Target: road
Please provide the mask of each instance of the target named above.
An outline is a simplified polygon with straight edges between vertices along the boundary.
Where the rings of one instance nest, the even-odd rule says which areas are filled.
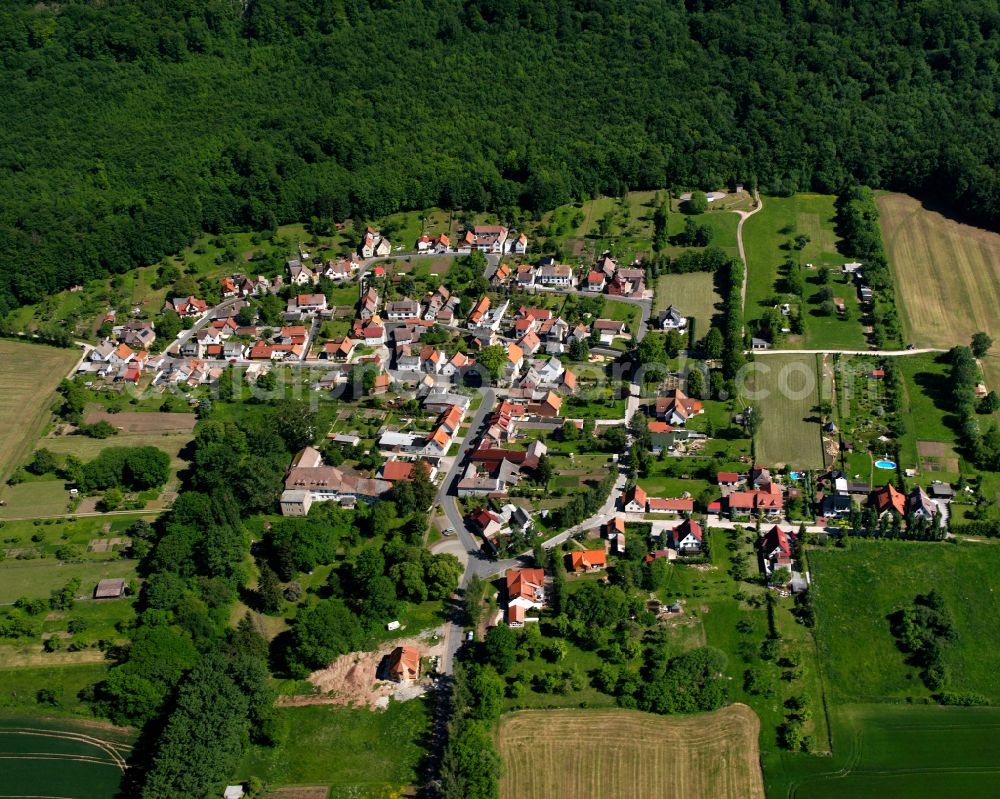
[[[857,350],[835,349],[776,349],[747,351],[747,354],[758,356],[789,354],[831,354],[854,355],[864,355],[880,357],[896,357],[920,354],[949,352],[945,349],[925,348],[915,348],[900,350]]]
[[[244,301],[243,297],[232,297],[221,302],[210,309],[203,315],[187,330],[182,332],[167,349],[167,353],[179,356],[180,351],[186,342],[200,330],[215,319],[219,318],[218,312],[229,307],[238,302]]]
[[[746,298],[748,282],[748,275],[749,271],[742,233],[745,221],[751,216],[763,209],[763,203],[758,192],[755,188],[754,197],[757,203],[756,207],[750,211],[736,211],[740,218],[738,223],[737,232],[737,238],[738,252],[744,266],[744,273],[741,291],[741,305],[744,310],[744,317],[746,310]]]

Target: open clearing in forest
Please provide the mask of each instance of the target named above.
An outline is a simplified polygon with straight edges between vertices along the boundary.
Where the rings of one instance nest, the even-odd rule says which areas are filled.
[[[918,347],[949,348],[958,344],[967,344],[974,333],[983,330],[1000,341],[1000,234],[957,222],[922,206],[920,201],[907,195],[892,193],[877,197],[884,241],[892,269],[906,340]],[[1000,389],[1000,347],[996,347],[982,362],[989,388]]]
[[[683,717],[667,717],[626,710],[553,710],[516,712],[502,716],[497,740],[506,767],[501,782],[501,799],[646,799],[682,797],[686,799],[764,799],[764,791],[758,751],[759,719],[746,705],[733,705],[715,712]]]
[[[68,799],[106,799],[117,794],[130,747],[122,731],[103,725],[25,717],[0,719],[0,772],[3,776],[0,795],[23,797],[56,797]]]
[[[80,357],[80,351],[76,349],[63,349],[28,343],[0,340],[0,419],[5,420],[0,430],[0,481],[4,480],[27,454],[49,412],[52,394],[59,382]]]

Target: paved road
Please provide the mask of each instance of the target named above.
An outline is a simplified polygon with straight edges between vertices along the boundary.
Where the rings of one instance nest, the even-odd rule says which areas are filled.
[[[944,353],[949,351],[945,349],[925,348],[915,348],[900,350],[855,350],[833,349],[776,349],[747,351],[747,355],[751,353],[756,356],[791,354],[833,354],[856,355],[866,355],[880,357],[895,357],[931,353]]]
[[[197,319],[190,329],[184,331],[171,343],[167,349],[167,354],[179,354],[180,350],[188,340],[195,335],[200,330],[215,319],[219,318],[219,312],[231,306],[236,303],[245,300],[241,297],[233,297],[225,300],[209,309],[206,313]]]

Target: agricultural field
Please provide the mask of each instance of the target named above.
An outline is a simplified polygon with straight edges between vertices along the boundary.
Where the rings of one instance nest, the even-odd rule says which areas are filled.
[[[2,785],[5,795],[29,797],[59,797],[63,799],[106,799],[118,793],[131,745],[124,731],[107,725],[30,717],[0,718],[0,759],[4,761]]]
[[[418,764],[423,753],[431,713],[424,700],[419,698],[404,703],[392,702],[384,712],[324,705],[279,708],[279,722],[287,731],[284,741],[274,748],[249,746],[233,779],[240,782],[256,775],[273,788],[289,786],[323,786],[331,788],[331,797],[352,797],[375,795],[409,786],[416,780]]]
[[[711,322],[722,302],[721,296],[716,292],[713,274],[709,273],[663,274],[657,280],[655,290],[654,315],[670,305],[677,307],[684,316],[695,319],[695,334],[698,339],[708,332]]]
[[[799,799],[884,799],[889,796],[910,799],[934,799],[957,796],[990,796],[996,791],[997,769],[995,739],[1000,723],[1000,709],[927,706],[871,705],[835,706],[831,711],[834,734],[834,757],[785,756],[773,769],[765,767],[768,795],[777,799],[792,797]]]
[[[799,468],[822,468],[824,464],[818,408],[820,401],[819,385],[816,375],[816,358],[812,355],[771,355],[757,357],[754,369],[748,379],[748,397],[761,409],[763,421],[755,441],[755,454],[758,461],[771,466],[788,465]]]
[[[790,257],[805,270],[805,301],[801,308],[804,332],[801,336],[788,335],[787,343],[790,348],[866,348],[866,343],[860,320],[860,307],[854,284],[839,273],[840,266],[850,260],[838,252],[839,237],[835,233],[835,199],[832,195],[798,194],[788,198],[767,197],[763,209],[749,218],[744,225],[743,233],[748,263],[748,282],[745,312],[747,320],[758,319],[764,309],[773,306],[778,298],[787,294],[783,263]],[[822,302],[819,293],[823,287],[818,270],[825,265],[831,270],[830,285],[835,296],[845,301],[846,317],[822,315],[819,310]],[[805,236],[809,239],[800,250],[790,245],[797,236]]]
[[[848,549],[811,549],[809,554],[818,622],[817,639],[830,695],[840,702],[922,701],[930,695],[914,667],[907,664],[890,631],[888,616],[912,602],[915,596],[935,589],[943,596],[959,637],[944,648],[949,688],[979,692],[995,703],[1000,701],[1000,633],[995,622],[1000,610],[1000,548],[992,542],[959,543],[955,545],[914,542],[852,540]]]
[[[893,274],[905,339],[919,347],[936,347],[946,349],[958,344],[967,344],[973,334],[981,329],[1000,339],[1000,234],[962,224],[923,207],[918,200],[903,194],[886,193],[879,196],[878,201],[883,237]],[[1000,388],[1000,350],[995,348],[983,361],[988,387]]]
[[[27,454],[48,418],[53,393],[59,382],[80,358],[80,352],[75,349],[63,349],[21,342],[0,341],[0,417],[6,421],[0,434],[0,481],[4,481]],[[0,499],[4,498],[3,489],[0,489]]]
[[[569,795],[579,799],[647,799],[654,796],[682,796],[686,799],[764,799],[764,787],[758,759],[758,718],[748,706],[735,705],[707,714],[684,717],[661,717],[628,710],[575,710],[523,711],[502,716],[497,741],[506,766],[501,782],[501,799],[555,799]]]

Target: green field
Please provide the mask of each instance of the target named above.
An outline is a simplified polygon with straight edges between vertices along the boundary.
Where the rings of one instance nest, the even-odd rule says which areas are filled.
[[[118,794],[130,745],[121,731],[107,726],[59,721],[34,717],[0,718],[0,757],[3,761],[1,790],[9,797],[61,799],[109,799]]]
[[[4,420],[0,434],[0,481],[4,481],[26,455],[48,417],[52,394],[60,381],[80,357],[80,351],[75,349],[62,349],[28,343],[0,340],[0,419]],[[3,489],[0,489],[0,498],[4,498]]]
[[[921,699],[930,696],[914,667],[907,665],[890,631],[887,616],[912,602],[916,595],[935,589],[942,594],[953,617],[959,638],[944,649],[950,688],[981,692],[995,702],[1000,701],[1000,630],[996,623],[1000,608],[1000,548],[991,542],[950,544],[853,540],[849,549],[811,549],[810,558],[818,617],[818,641],[831,696],[843,702],[903,701],[910,697]]]
[[[929,471],[930,464],[920,456],[919,442],[938,442],[947,445],[947,458],[951,461],[957,461],[953,448],[957,441],[954,429],[959,423],[949,409],[949,380],[950,368],[944,355],[922,354],[897,359],[906,390],[904,413],[908,421],[906,433],[900,440],[900,454],[904,468],[920,468],[922,472]],[[957,479],[959,471],[945,468],[943,472],[923,474],[928,478],[942,476],[946,479]],[[939,463],[934,466],[951,466],[949,462]]]
[[[713,318],[717,312],[717,305],[721,302],[721,298],[715,290],[713,274],[708,273],[665,274],[657,279],[655,291],[654,314],[670,305],[677,307],[684,316],[695,319],[696,338],[700,338],[707,333]]]
[[[816,358],[812,355],[771,355],[757,357],[755,364],[761,371],[752,372],[748,381],[749,395],[762,412],[763,422],[755,441],[756,460],[768,466],[788,465],[800,468],[822,468],[824,464],[818,413],[816,409],[819,403],[819,386],[816,377]],[[759,394],[761,399],[754,399],[754,394]]]
[[[962,708],[929,706],[847,705],[833,709],[834,758],[785,755],[774,769],[764,768],[767,793],[771,799],[896,799],[934,799],[963,796],[994,796],[1000,767],[997,762],[995,741],[1000,725],[1000,708]]]
[[[804,330],[802,336],[789,336],[788,347],[864,348],[866,344],[859,318],[859,304],[854,286],[838,274],[839,266],[849,260],[837,251],[839,239],[835,232],[834,197],[830,195],[798,194],[787,198],[769,197],[764,199],[763,209],[749,218],[744,225],[743,234],[748,264],[748,283],[745,312],[747,320],[758,318],[763,310],[779,301],[786,301],[787,290],[781,266],[790,255],[805,270],[805,302],[801,308]],[[818,268],[824,264],[831,268],[831,287],[835,295],[844,300],[848,318],[822,316],[819,312],[820,305]],[[802,250],[789,249],[788,242],[801,234],[810,238]]]
[[[342,791],[344,796],[361,796],[363,791],[389,786],[402,787],[415,782],[430,716],[424,699],[416,699],[404,703],[392,702],[385,712],[321,705],[278,709],[280,722],[287,725],[287,737],[275,748],[248,747],[233,779],[241,781],[256,775],[273,787],[300,785],[329,786]]]

